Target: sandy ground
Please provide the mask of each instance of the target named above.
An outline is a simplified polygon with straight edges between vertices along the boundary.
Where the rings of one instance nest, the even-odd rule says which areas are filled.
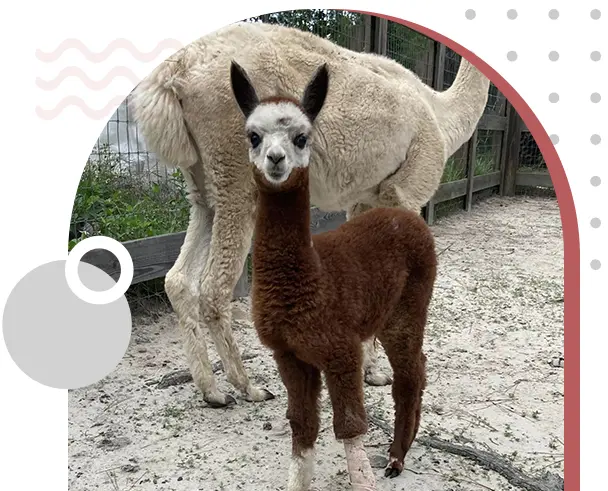
[[[550,361],[563,354],[563,245],[558,207],[555,199],[523,197],[495,198],[477,204],[469,215],[461,211],[437,222],[434,226],[440,265],[427,333],[428,380],[419,435],[433,436],[496,453],[509,459],[515,467],[535,476],[548,470],[563,475],[563,368],[551,366]],[[164,313],[153,320],[136,319],[129,351],[113,374],[93,386],[69,392],[69,485],[71,490],[142,491],[154,490],[285,490],[291,436],[285,421],[286,394],[269,353],[261,347],[248,317],[248,298],[234,303],[234,332],[241,348],[248,356],[245,364],[252,378],[278,396],[275,400],[256,404],[242,402],[230,409],[207,408],[191,381],[162,389],[155,384],[162,376],[186,367],[174,313]],[[414,443],[406,459],[406,471],[396,479],[384,479],[382,467],[376,469],[379,490],[515,490],[504,478],[465,459]],[[318,444],[314,489],[326,491],[349,490],[343,447],[333,439],[330,404],[324,391],[321,433]],[[390,387],[365,387],[371,417],[393,422]],[[366,439],[370,458],[378,467],[383,464],[390,439],[372,423]],[[220,370],[217,375],[221,389],[234,393]],[[385,354],[381,351],[381,363],[388,370]],[[213,359],[218,359],[210,342]]]

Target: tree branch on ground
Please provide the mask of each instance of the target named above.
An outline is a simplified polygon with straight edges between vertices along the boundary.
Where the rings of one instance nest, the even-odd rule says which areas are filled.
[[[527,491],[564,491],[564,479],[557,474],[546,472],[542,475],[537,477],[531,477],[526,475],[502,457],[496,453],[456,444],[434,437],[420,436],[416,440],[419,444],[466,458],[475,462],[483,468],[500,474],[512,485]],[[368,417],[369,421],[389,436],[393,436],[393,428],[387,421],[380,418],[367,408]]]

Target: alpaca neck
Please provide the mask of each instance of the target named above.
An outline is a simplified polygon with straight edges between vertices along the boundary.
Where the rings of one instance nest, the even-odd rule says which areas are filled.
[[[433,104],[440,128],[444,138],[446,154],[446,158],[452,155],[465,143],[470,139],[484,111],[488,98],[488,93],[490,82],[481,72],[462,57],[456,77],[451,87],[447,91],[435,93]]]
[[[253,266],[256,279],[271,278],[278,271],[289,271],[291,275],[306,275],[317,272],[318,266],[318,257],[312,246],[312,235],[310,229],[310,201],[308,183],[308,169],[297,169],[292,172],[300,174],[290,177],[285,189],[273,189],[264,185],[258,185],[258,207],[254,235],[253,258]],[[290,183],[293,178],[294,182]]]

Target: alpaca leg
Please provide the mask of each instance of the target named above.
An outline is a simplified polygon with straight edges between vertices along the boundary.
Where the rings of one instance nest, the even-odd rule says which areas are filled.
[[[421,371],[423,375],[422,387],[416,408],[415,416],[415,420],[413,433],[410,442],[409,440],[408,448],[410,448],[418,432],[420,424],[421,414],[422,397],[426,386],[426,355],[421,351]]]
[[[393,381],[390,375],[382,371],[377,365],[377,357],[378,357],[375,338],[373,337],[362,343],[363,353],[363,363],[364,379],[367,384],[373,386],[384,386],[392,384]]]
[[[437,128],[432,127],[422,130],[412,142],[408,151],[406,159],[398,170],[380,184],[376,206],[387,207],[401,207],[419,213],[422,207],[432,198],[439,186],[444,169],[446,160],[444,152],[444,145]]]
[[[287,491],[308,491],[312,481],[314,464],[314,447],[319,431],[319,418],[318,401],[322,386],[320,372],[317,368],[303,362],[290,353],[282,352],[275,352],[274,356],[282,380],[287,390],[288,398],[287,416],[292,430],[292,455],[289,470]]]
[[[377,363],[377,350],[374,336],[362,343],[363,351],[363,363],[364,379],[367,384],[373,386],[382,386],[389,385],[393,382],[391,376],[378,368]],[[359,203],[351,207],[347,212],[347,221],[372,208],[370,205]]]
[[[200,320],[199,311],[200,279],[203,275],[207,259],[212,230],[213,210],[194,200],[190,212],[190,219],[184,242],[176,262],[166,275],[165,282],[165,290],[178,319],[178,323],[184,339],[184,345],[188,366],[195,384],[203,394],[203,398],[211,407],[221,407],[235,402],[233,398],[220,392],[217,388],[208,354],[206,343],[199,325]]]
[[[387,477],[396,477],[402,472],[405,457],[415,438],[419,427],[422,398],[426,383],[426,376],[425,372],[426,358],[422,350],[424,331],[426,323],[428,306],[431,297],[435,271],[431,268],[410,276],[401,301],[389,323],[378,335],[385,349],[394,373],[392,391],[395,407],[395,416],[394,439],[390,448],[389,465],[385,472]]]
[[[388,477],[396,477],[403,471],[405,458],[416,436],[419,427],[422,398],[425,386],[424,371],[424,364],[421,352],[416,360],[405,360],[403,354],[398,354],[388,347],[387,352],[389,357],[398,358],[394,363],[394,382],[392,388],[393,397],[395,405],[395,417],[394,438],[389,451],[389,464],[384,475]]]
[[[208,328],[224,367],[228,382],[240,391],[245,400],[257,402],[274,398],[270,391],[252,385],[244,367],[242,359],[231,329],[231,309],[230,304],[235,286],[242,271],[250,245],[253,231],[253,203],[240,203],[236,206],[217,204],[216,209],[208,262],[205,277],[201,286],[201,313],[204,323]]]
[[[333,423],[335,436],[339,440],[343,440],[345,451],[348,471],[353,491],[372,491],[376,489],[375,477],[365,451],[362,437],[367,431],[368,425],[364,404],[363,379],[360,350],[353,349],[349,354],[337,357],[326,369],[326,382],[333,408]]]
[[[368,428],[367,417],[364,406],[363,380],[361,366],[361,355],[357,352],[356,363],[352,362],[355,356],[346,359],[341,357],[329,366],[325,372],[326,382],[333,409],[333,424],[335,436],[338,440],[351,439],[365,434]]]

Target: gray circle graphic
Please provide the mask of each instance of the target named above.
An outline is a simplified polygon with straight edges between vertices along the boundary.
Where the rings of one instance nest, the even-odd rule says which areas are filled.
[[[601,182],[601,178],[598,176],[593,176],[590,180],[590,182],[592,186],[596,187],[600,186]]]
[[[551,20],[555,20],[559,18],[559,11],[555,9],[551,9],[548,14],[548,15]]]
[[[507,54],[507,59],[510,61],[516,61],[517,59],[517,53],[514,51],[509,51]]]
[[[590,224],[592,228],[599,228],[601,225],[601,221],[599,218],[595,217],[596,218],[591,219]]]
[[[591,94],[590,99],[592,103],[599,103],[601,100],[601,96],[599,93],[595,92]]]
[[[557,103],[559,100],[559,94],[555,93],[551,93],[550,95],[549,93],[549,101],[552,103]]]
[[[593,270],[599,270],[601,267],[601,263],[599,260],[595,259],[591,261],[590,266]]]
[[[599,61],[601,58],[601,53],[598,51],[592,51],[590,55],[591,60],[595,62]]]
[[[465,16],[468,20],[472,20],[476,17],[476,13],[475,10],[471,9],[469,9],[465,11]]]
[[[599,145],[601,142],[601,136],[597,134],[593,134],[590,138],[590,140],[591,144],[595,145]]]
[[[594,20],[599,20],[599,19],[601,16],[601,11],[598,9],[593,9],[590,13],[591,18]]]
[[[559,143],[559,137],[557,134],[553,134],[549,136],[553,144],[556,145]]]
[[[559,58],[559,53],[556,51],[551,51],[548,56],[550,61],[556,62]]]
[[[507,15],[508,19],[513,20],[514,20],[517,18],[518,14],[516,10],[514,9],[510,9],[507,11]]]
[[[131,314],[125,295],[110,304],[98,305],[85,303],[72,293],[65,278],[65,261],[55,261],[38,267],[22,278],[14,288],[8,298],[3,315],[3,331],[5,343],[13,360],[26,375],[44,385],[60,389],[75,389],[98,382],[114,370],[127,350],[131,335]],[[83,282],[99,291],[106,290],[114,286],[115,281],[103,271],[86,263],[80,263],[79,274]]]

